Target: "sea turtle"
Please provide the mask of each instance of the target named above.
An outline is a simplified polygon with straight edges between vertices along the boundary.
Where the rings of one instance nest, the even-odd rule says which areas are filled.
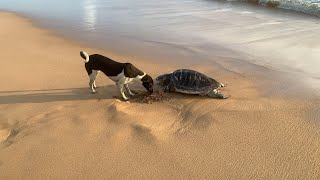
[[[178,92],[188,94],[198,94],[202,96],[208,96],[210,97],[223,99],[227,98],[227,97],[220,93],[218,89],[221,87],[225,87],[225,85],[216,81],[216,80],[196,71],[187,69],[178,69],[172,73],[160,75],[156,79],[162,87],[163,85],[164,87],[164,91],[167,92]]]

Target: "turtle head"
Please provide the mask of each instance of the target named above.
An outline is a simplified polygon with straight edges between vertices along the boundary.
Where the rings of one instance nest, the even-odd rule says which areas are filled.
[[[165,86],[169,84],[170,83],[171,75],[173,74],[164,74],[159,76],[156,78],[156,79],[161,86]]]

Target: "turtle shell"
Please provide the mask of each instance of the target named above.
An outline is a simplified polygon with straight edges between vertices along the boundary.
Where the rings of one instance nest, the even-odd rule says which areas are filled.
[[[193,70],[185,69],[180,69],[173,72],[171,77],[171,81],[173,84],[177,92],[180,92],[190,94],[196,94],[205,93],[213,90],[217,88],[221,87],[221,84],[215,80],[199,72]]]

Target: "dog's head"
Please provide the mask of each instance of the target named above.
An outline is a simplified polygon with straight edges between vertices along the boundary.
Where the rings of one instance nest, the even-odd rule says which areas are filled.
[[[153,80],[147,73],[141,80],[143,82],[142,84],[151,94],[153,91],[153,83],[154,85]]]

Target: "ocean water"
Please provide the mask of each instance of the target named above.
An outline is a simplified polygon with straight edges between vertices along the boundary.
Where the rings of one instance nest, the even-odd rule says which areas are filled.
[[[320,79],[320,22],[318,17],[284,10],[280,8],[271,8],[240,2],[205,0],[97,0],[57,0],[53,1],[33,0],[24,1],[16,0],[0,0],[0,9],[19,13],[32,19],[39,25],[53,30],[63,36],[88,43],[98,47],[104,48],[134,57],[138,54],[151,59],[155,57],[168,61],[175,61],[182,60],[191,63],[199,63],[203,61],[209,61],[215,57],[230,57],[245,60],[252,63],[274,69],[285,71],[301,72],[315,79]],[[281,0],[281,2],[271,5],[289,9],[294,9],[316,15],[319,13],[319,1]],[[259,0],[258,4],[273,4],[268,0]]]
[[[320,0],[258,0],[256,2],[262,5],[270,6],[275,7],[292,10],[309,14],[317,16],[320,16]]]

